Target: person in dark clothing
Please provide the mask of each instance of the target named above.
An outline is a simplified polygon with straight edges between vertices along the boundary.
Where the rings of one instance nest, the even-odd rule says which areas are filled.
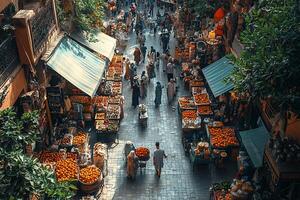
[[[147,48],[143,43],[141,47],[142,48],[140,48],[142,53],[143,59],[143,63],[145,63],[145,59]]]
[[[157,84],[155,90],[155,98],[154,103],[155,101],[155,107],[157,108],[161,103],[161,99],[163,86],[161,86],[160,82],[157,82]]]
[[[139,104],[140,92],[140,87],[138,81],[138,77],[135,77],[134,80],[133,84],[132,99],[132,105],[135,109]]]

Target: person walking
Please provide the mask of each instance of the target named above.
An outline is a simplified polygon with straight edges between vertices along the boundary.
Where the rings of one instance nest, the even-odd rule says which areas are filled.
[[[157,84],[155,90],[155,98],[154,103],[155,101],[155,107],[157,108],[161,103],[161,99],[163,86],[161,86],[160,82],[157,82]]]
[[[169,58],[169,62],[166,67],[166,71],[168,80],[169,83],[170,81],[170,80],[174,78],[174,65],[170,59]]]
[[[146,54],[147,48],[144,43],[143,43],[141,47],[141,50],[143,58],[143,63],[145,63]]]
[[[139,48],[137,47],[136,46],[134,53],[134,60],[137,66],[138,65],[139,65],[141,58],[141,52]]]
[[[163,158],[167,158],[166,154],[165,154],[164,150],[160,149],[160,145],[159,142],[156,142],[155,145],[156,146],[156,150],[154,152],[153,161],[154,167],[155,165],[156,174],[159,178],[161,174],[161,169],[163,168],[164,164],[163,160],[165,159]]]
[[[137,70],[135,65],[136,64],[132,63],[131,62],[129,70],[130,80],[131,88],[133,88],[134,78],[137,74]]]
[[[125,62],[125,79],[128,80],[130,79],[130,61],[128,57]]]
[[[132,94],[132,105],[135,109],[139,104],[140,92],[140,87],[138,81],[138,77],[136,77],[138,76],[134,77],[133,89]]]
[[[140,90],[141,94],[141,98],[145,98],[147,95],[147,87],[146,89],[147,83],[147,78],[146,73],[144,70],[141,75],[141,92]]]
[[[169,83],[168,81],[167,90],[168,103],[169,103],[170,105],[173,100],[176,92],[176,88],[175,81],[174,79],[171,79]]]
[[[135,179],[137,170],[138,168],[138,159],[134,151],[133,150],[131,151],[130,152],[127,157],[127,177],[133,179]]]

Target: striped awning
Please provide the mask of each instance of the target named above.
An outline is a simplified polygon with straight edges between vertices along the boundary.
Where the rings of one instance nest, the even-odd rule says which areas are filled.
[[[231,73],[234,68],[234,66],[228,58],[224,57],[211,64],[203,69],[202,70],[205,77],[212,92],[215,98],[216,97],[217,97],[234,88],[232,83],[226,83],[224,79],[228,77]]]

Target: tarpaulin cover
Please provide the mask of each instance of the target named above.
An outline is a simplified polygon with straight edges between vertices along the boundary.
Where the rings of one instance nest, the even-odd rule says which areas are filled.
[[[203,69],[202,70],[205,77],[207,81],[214,96],[217,97],[234,88],[232,83],[225,83],[224,79],[229,76],[234,68],[234,66],[228,58],[224,57],[211,64]]]
[[[248,154],[255,168],[261,167],[263,162],[263,158],[265,146],[270,137],[268,132],[266,128],[263,124],[258,128],[245,131],[240,131],[239,133],[242,140],[242,142],[245,147]]]
[[[90,96],[94,96],[99,86],[106,64],[100,57],[96,55],[74,40],[66,36],[60,41],[60,42],[52,54],[47,61],[47,65],[75,86]]]
[[[95,41],[89,41],[85,38],[81,32],[75,32],[71,34],[71,37],[90,48],[96,52],[104,56],[110,60],[111,61],[114,55],[117,41],[116,39],[106,34],[101,32],[95,35]]]

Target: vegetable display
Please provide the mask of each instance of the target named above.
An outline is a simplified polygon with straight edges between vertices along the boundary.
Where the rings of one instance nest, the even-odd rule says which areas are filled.
[[[80,170],[79,177],[79,181],[85,184],[92,184],[96,182],[96,181],[100,179],[99,178],[101,174],[100,168],[99,170],[96,166],[90,166],[83,168]]]
[[[195,105],[193,100],[189,97],[180,97],[178,100],[179,105],[181,109],[195,109]]]

